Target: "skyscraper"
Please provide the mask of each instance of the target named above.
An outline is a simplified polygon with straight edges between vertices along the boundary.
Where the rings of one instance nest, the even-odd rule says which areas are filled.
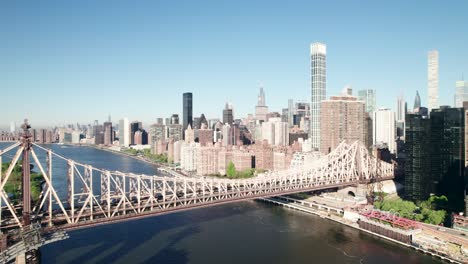
[[[428,52],[428,109],[430,113],[432,109],[440,108],[439,107],[439,97],[438,93],[439,79],[439,54],[437,50],[433,50]]]
[[[373,130],[373,144],[387,144],[388,148],[391,153],[395,153],[396,149],[395,124],[395,113],[387,108],[381,108],[374,112],[373,125],[374,129]]]
[[[463,107],[463,102],[464,102],[468,101],[468,81],[462,81],[464,80],[460,81],[457,81],[456,84],[455,103],[455,107]]]
[[[430,114],[431,130],[430,142],[431,154],[431,167],[432,179],[435,185],[435,191],[437,195],[445,195],[448,199],[448,207],[457,212],[465,210],[464,204],[465,194],[464,184],[465,154],[464,146],[465,122],[465,113],[463,108],[451,108],[447,106],[443,106],[437,109],[433,109]]]
[[[414,102],[414,106],[413,110],[415,110],[421,107],[421,101],[418,91],[416,91],[416,94]]]
[[[294,117],[293,119],[294,111],[294,104],[293,99],[289,99],[288,102],[288,123],[289,127],[293,127],[294,125]]]
[[[120,146],[128,147],[129,146],[131,141],[130,138],[130,127],[128,118],[124,118],[120,120],[119,121],[119,142]]]
[[[189,93],[183,93],[183,129],[184,131],[187,129],[188,125],[193,126],[193,98],[192,93],[187,92]]]
[[[113,132],[112,123],[110,122],[104,122],[104,145],[109,146],[113,144],[113,140],[114,140],[113,136]]]
[[[405,104],[406,106],[405,100],[403,95],[399,95],[397,99],[397,115],[396,117],[397,121],[405,121],[406,109]]]
[[[363,101],[365,104],[366,108],[366,112],[372,115],[372,114],[376,109],[376,91],[372,89],[366,89],[364,90],[359,90],[358,93],[358,100]]]
[[[260,106],[265,106],[266,104],[265,98],[265,94],[263,88],[264,87],[260,87],[260,91],[258,97],[258,101],[257,105]]]
[[[263,88],[264,87],[260,87],[260,91],[257,100],[257,105],[255,109],[255,118],[260,121],[266,121],[266,116],[268,113],[268,108],[266,105],[265,94]]]
[[[312,147],[315,149],[320,149],[320,131],[321,101],[326,99],[326,45],[321,43],[314,43],[310,45],[311,67],[311,120],[310,124],[311,128],[309,131],[309,137],[312,142]]]
[[[225,109],[223,109],[223,124],[227,124],[232,125],[233,121],[233,110],[231,105],[227,103],[226,102]]]
[[[171,124],[179,124],[179,115],[177,114],[173,114],[171,117]]]
[[[131,145],[135,145],[135,134],[137,131],[142,129],[142,122],[135,121],[130,124],[130,143]]]
[[[397,108],[396,106],[397,112],[396,118],[397,132],[397,136],[399,137],[403,137],[404,139],[405,133],[405,125],[406,107],[406,103],[404,98],[403,95],[399,95],[397,99]]]
[[[432,190],[431,167],[431,161],[430,146],[431,142],[430,137],[430,120],[418,113],[408,113],[405,118],[406,122],[405,135],[405,145],[407,157],[405,163],[405,179],[404,183],[405,189],[405,194],[406,198],[415,201],[421,201],[427,199]]]

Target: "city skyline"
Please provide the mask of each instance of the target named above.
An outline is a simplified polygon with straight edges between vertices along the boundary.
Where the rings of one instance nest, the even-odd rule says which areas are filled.
[[[407,102],[412,102],[417,89],[420,93],[423,106],[427,106],[427,53],[434,49],[439,51],[439,105],[453,105],[456,83],[468,69],[466,62],[468,52],[464,44],[468,38],[456,18],[463,15],[463,2],[457,5],[447,6],[442,3],[428,2],[422,5],[399,2],[383,5],[369,2],[365,10],[344,2],[338,6],[331,4],[299,4],[294,7],[272,4],[270,12],[264,12],[262,4],[218,6],[201,3],[195,7],[190,4],[183,8],[169,5],[141,4],[124,13],[126,7],[97,4],[91,9],[73,9],[73,4],[68,3],[53,8],[29,6],[25,8],[15,4],[2,4],[0,32],[10,41],[0,43],[0,86],[5,92],[3,105],[8,111],[0,117],[0,128],[7,129],[11,121],[19,123],[26,117],[37,127],[79,122],[88,124],[97,119],[102,123],[111,112],[114,124],[124,117],[134,120],[141,120],[146,126],[155,122],[156,117],[170,117],[174,112],[182,116],[181,94],[188,91],[194,94],[193,116],[198,116],[202,113],[211,118],[221,118],[226,96],[230,98],[238,118],[254,112],[259,86],[263,83],[270,110],[279,112],[288,105],[288,98],[310,102],[310,67],[309,44],[320,41],[327,45],[327,98],[338,94],[345,85],[350,84],[354,91],[365,89],[376,89],[377,107],[388,107],[395,111],[396,99],[403,91]],[[315,8],[333,13],[333,17],[325,17],[317,12],[312,15],[306,12]],[[441,14],[434,20],[427,11],[437,9]],[[382,19],[377,11],[383,8],[388,11]],[[323,19],[323,27],[308,22]],[[105,7],[111,10],[104,17],[99,16]],[[172,23],[171,14],[180,19],[179,23]],[[277,16],[285,17],[284,21],[275,21]],[[189,14],[193,7],[199,13]],[[219,19],[219,25],[208,23]],[[29,92],[29,96],[24,97],[21,92]],[[119,34],[121,26],[127,30]],[[70,17],[59,25],[65,16]],[[39,108],[40,102],[48,104]],[[202,34],[195,39],[193,34]],[[42,12],[34,12],[38,7]]]

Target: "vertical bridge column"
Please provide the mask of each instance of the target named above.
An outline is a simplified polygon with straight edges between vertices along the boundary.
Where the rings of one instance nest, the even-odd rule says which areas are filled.
[[[22,141],[23,148],[24,147],[22,155],[22,170],[23,174],[22,181],[23,206],[22,218],[24,226],[29,226],[31,221],[30,219],[31,207],[31,194],[30,189],[31,191],[30,184],[31,186],[30,177],[30,158],[29,154],[31,150],[31,136],[29,130],[30,126],[26,118],[22,127],[23,130]]]

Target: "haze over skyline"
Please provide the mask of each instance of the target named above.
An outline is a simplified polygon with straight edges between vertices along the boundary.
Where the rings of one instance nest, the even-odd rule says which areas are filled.
[[[38,3],[5,2],[0,4],[0,33],[4,41],[0,41],[0,84],[4,114],[0,116],[0,127],[7,128],[11,121],[21,122],[26,116],[34,126],[56,125],[73,122],[90,123],[97,118],[102,124],[110,112],[114,122],[123,117],[141,120],[147,125],[158,117],[169,117],[172,113],[182,114],[182,92],[193,92],[194,117],[204,113],[209,118],[220,118],[227,97],[233,105],[236,119],[254,111],[260,83],[264,86],[267,104],[272,112],[287,107],[287,99],[310,101],[310,43],[319,41],[327,44],[327,97],[338,94],[346,84],[351,85],[356,96],[358,89],[377,89],[377,106],[395,108],[397,96],[403,92],[410,109],[417,89],[421,96],[423,106],[427,106],[427,51],[434,49],[439,50],[439,91],[440,105],[452,105],[456,82],[463,74],[468,75],[468,31],[466,26],[458,21],[467,14],[468,1],[451,2],[450,6],[440,1],[394,1],[383,4],[373,1],[361,2],[359,7],[347,1],[276,3],[265,1],[250,3],[207,1],[181,4],[146,1],[138,4],[109,1],[79,3],[52,1]],[[439,10],[437,16],[433,16],[433,10]]]

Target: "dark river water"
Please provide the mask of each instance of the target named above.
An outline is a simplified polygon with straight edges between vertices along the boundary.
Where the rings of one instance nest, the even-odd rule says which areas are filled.
[[[41,248],[42,263],[375,263],[379,264],[392,263],[441,263],[439,260],[345,226],[308,214],[260,202],[251,201],[194,210],[69,232],[69,239],[50,244]],[[157,171],[154,166],[125,156],[85,147],[50,145],[54,152],[77,161],[105,169],[138,173],[153,174]],[[66,165],[57,161],[53,169],[55,177],[65,179]],[[4,149],[7,144],[0,142],[0,149]],[[63,180],[64,190],[67,180]],[[38,151],[42,158],[44,154]]]

